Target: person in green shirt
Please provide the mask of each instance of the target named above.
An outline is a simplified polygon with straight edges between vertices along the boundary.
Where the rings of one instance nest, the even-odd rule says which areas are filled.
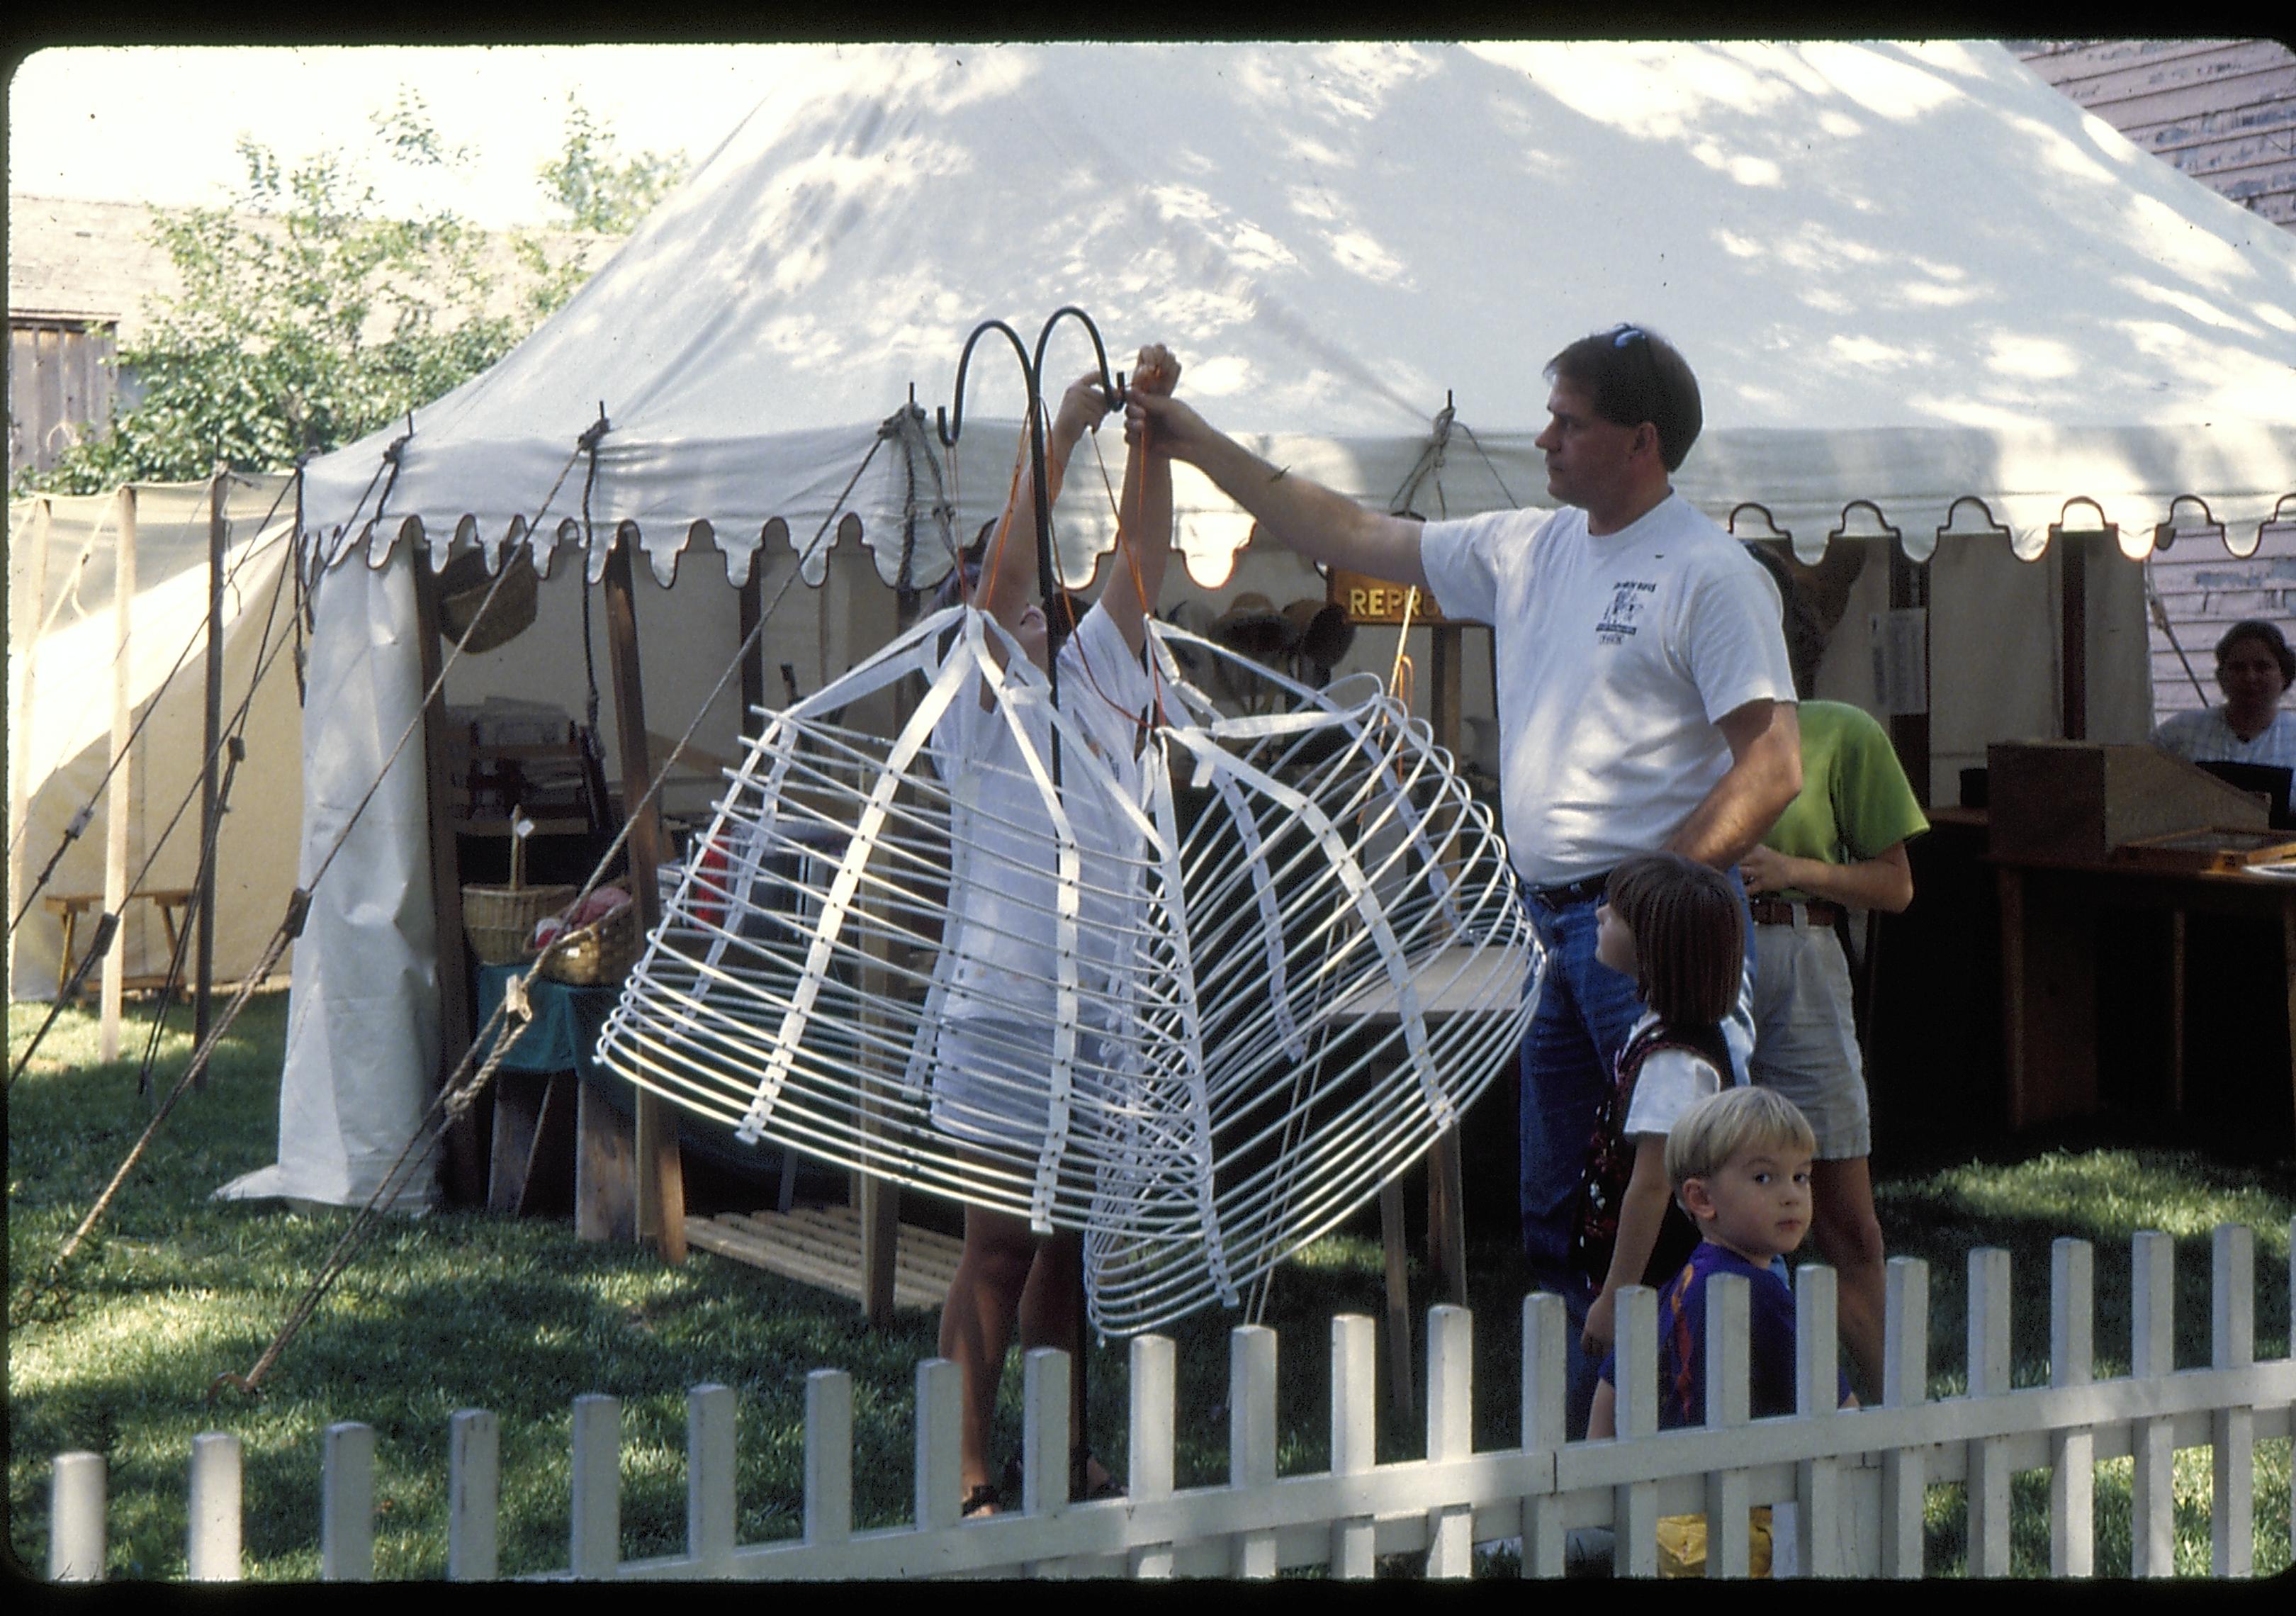
[[[1755,924],[1755,1045],[1748,1069],[1751,1079],[1786,1095],[1808,1116],[1817,1138],[1812,1180],[1813,1245],[1837,1275],[1840,1333],[1869,1396],[1881,1389],[1886,1253],[1871,1191],[1869,1106],[1854,1022],[1848,962],[1835,929],[1848,907],[1900,913],[1915,892],[1905,843],[1929,825],[1883,726],[1857,706],[1808,700],[1800,705],[1802,790],[1740,865]]]

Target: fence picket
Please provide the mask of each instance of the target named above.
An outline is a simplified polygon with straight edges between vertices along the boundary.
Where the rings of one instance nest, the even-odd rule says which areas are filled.
[[[849,1372],[820,1368],[808,1374],[805,1390],[805,1435],[803,1538],[809,1546],[842,1542],[851,1536],[852,1423],[852,1380]]]
[[[242,1577],[242,1451],[240,1439],[234,1434],[211,1431],[194,1436],[192,1453],[186,1578],[194,1581],[238,1581]]]
[[[713,1382],[692,1386],[687,1396],[687,1551],[697,1576],[722,1576],[730,1565],[735,1538],[736,1398],[732,1388]],[[920,1408],[924,1407],[920,1366]]]
[[[1927,1402],[1928,1268],[1923,1259],[1898,1256],[1886,1263],[1885,1328],[1883,1407],[1891,1408],[1912,1407]],[[1882,1454],[1881,1570],[1884,1577],[1917,1579],[1924,1570],[1923,1513],[1926,1488],[1924,1456],[1917,1450],[1898,1447]]]
[[[1804,1264],[1796,1270],[1796,1410],[1800,1418],[1835,1418],[1839,1403],[1838,1283],[1835,1272],[1824,1264]],[[1840,1536],[1841,1529],[1838,1462],[1815,1458],[1796,1464],[1796,1551],[1788,1563],[1774,1543],[1773,1576],[1837,1577],[1845,1574]]]
[[[1128,1497],[1139,1503],[1153,1503],[1170,1497],[1176,1475],[1177,1348],[1171,1337],[1144,1333],[1133,1339],[1130,1345],[1130,1404],[1128,1455],[1129,1475]],[[1128,1572],[1136,1579],[1163,1579],[1174,1574],[1173,1546],[1166,1542],[1135,1547],[1128,1557]]]
[[[1521,1361],[1522,1447],[1552,1454],[1564,1441],[1567,1371],[1567,1309],[1560,1295],[1540,1292],[1525,1295],[1521,1307],[1522,1349]],[[1541,1492],[1522,1498],[1521,1573],[1525,1577],[1558,1578],[1564,1574],[1564,1516],[1561,1497],[1552,1492]]]
[[[2094,1574],[2094,1434],[2086,1429],[2053,1433],[2051,1443],[2050,1522],[2051,1573],[2053,1578],[2088,1577]],[[2091,1384],[2094,1378],[2094,1301],[2093,1247],[2087,1242],[2061,1237],[2052,1243],[2050,1386],[2067,1387]]]
[[[962,1517],[964,1490],[961,1469],[962,1371],[953,1360],[933,1358],[919,1361],[914,1374],[915,1423],[914,1466],[914,1520],[919,1530],[933,1530],[955,1526]]]
[[[374,1431],[364,1423],[346,1422],[328,1425],[323,1438],[321,1575],[322,1581],[369,1581],[373,1579]]]
[[[1056,1517],[1066,1513],[1070,1499],[1070,1358],[1064,1350],[1040,1347],[1028,1351],[1023,1361],[1023,1513],[1032,1516]],[[1062,1569],[1055,1560],[1044,1559],[1028,1564],[1025,1574],[1033,1578],[1060,1575]]]
[[[1616,1440],[1647,1439],[1657,1431],[1658,1378],[1656,1294],[1649,1286],[1624,1286],[1618,1292],[1614,1314],[1616,1361]],[[1613,1507],[1613,1569],[1615,1575],[1649,1577],[1657,1575],[1657,1487],[1655,1481],[1637,1480],[1615,1488]]]
[[[52,1464],[52,1479],[48,1577],[52,1581],[90,1582],[103,1580],[107,1551],[106,1468],[102,1456],[86,1450],[57,1455]]]
[[[2247,1577],[2252,1573],[2253,1538],[2254,1412],[2245,1407],[2217,1409],[2211,1415],[2213,1504],[2211,1513],[2211,1570],[2216,1578]],[[2220,1224],[2212,1234],[2211,1366],[2220,1369],[2243,1367],[2253,1361],[2254,1236],[2250,1228]]]
[[[1751,1292],[1745,1278],[1737,1275],[1718,1274],[1708,1281],[1705,1303],[1707,1322],[1704,1375],[1706,1421],[1709,1429],[1740,1428],[1748,1423],[1750,1406],[1750,1349]],[[1707,1574],[1712,1578],[1742,1579],[1751,1575],[1751,1482],[1743,1471],[1724,1470],[1710,1473],[1706,1485]]]
[[[2173,1573],[2173,1425],[2168,1419],[2140,1421],[2132,1433],[2131,1538],[2131,1576],[2161,1578]],[[2132,1239],[2131,1315],[2131,1374],[2138,1381],[2174,1373],[2174,1247],[2168,1234],[2144,1230]]]
[[[1472,1450],[1472,1312],[1464,1308],[1446,1304],[1431,1308],[1428,1319],[1428,1401],[1427,1457],[1431,1461],[1465,1458]],[[1430,1545],[1424,1574],[1431,1579],[1464,1578],[1472,1571],[1472,1506],[1445,1501],[1429,1512]]]
[[[1276,1452],[1275,1377],[1277,1344],[1275,1332],[1264,1326],[1244,1325],[1232,1330],[1228,1390],[1230,1485],[1240,1489],[1268,1488],[1275,1479]],[[1277,1571],[1275,1532],[1263,1530],[1238,1533],[1234,1542],[1231,1574],[1240,1578],[1271,1579]]]
[[[1987,1398],[2005,1394],[2011,1388],[2011,1255],[1999,1248],[1980,1248],[1968,1253],[1966,1325],[1968,1397]],[[1966,1454],[1967,1558],[1970,1576],[2004,1578],[2010,1571],[2011,1477],[2008,1450],[2002,1438],[1973,1440]]]
[[[1376,1336],[1374,1320],[1359,1314],[1334,1316],[1331,1328],[1331,1471],[1336,1477],[1367,1473],[1376,1467]],[[1348,1515],[1334,1521],[1332,1532],[1331,1572],[1335,1578],[1369,1579],[1375,1572],[1374,1522],[1368,1515]]]
[[[574,1577],[593,1579],[612,1577],[619,1556],[619,1400],[612,1396],[593,1394],[576,1398],[572,1407],[570,1529],[570,1566]]]
[[[449,1501],[447,1578],[456,1581],[493,1581],[498,1574],[499,1485],[499,1420],[491,1410],[460,1410],[449,1418]]]

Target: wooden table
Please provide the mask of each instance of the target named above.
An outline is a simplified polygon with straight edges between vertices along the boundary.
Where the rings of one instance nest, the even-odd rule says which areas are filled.
[[[2182,1110],[2185,1096],[2185,916],[2197,913],[2276,918],[2285,990],[2282,1002],[2259,1007],[2259,1021],[2273,1038],[2284,1030],[2296,1053],[2296,878],[2243,873],[2169,873],[2112,863],[2052,863],[1995,858],[2000,911],[2008,1126],[2013,1131],[2054,1120],[2091,1115],[2098,1109],[2096,936],[2102,915],[2115,909],[2166,912],[2170,925],[2170,1058],[2168,1085],[2172,1109]],[[2289,1081],[2296,1095],[2296,1054],[2292,1054]]]

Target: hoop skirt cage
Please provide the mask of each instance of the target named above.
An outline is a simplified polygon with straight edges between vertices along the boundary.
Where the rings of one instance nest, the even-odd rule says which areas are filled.
[[[1529,1021],[1544,959],[1516,901],[1502,837],[1426,729],[1367,676],[1312,691],[1171,626],[1150,624],[1149,670],[1159,708],[1139,728],[1138,787],[1091,748],[1071,715],[1096,692],[1063,687],[1059,699],[992,620],[961,605],[931,616],[817,694],[772,713],[670,885],[671,897],[600,1037],[601,1062],[682,1107],[831,1162],[1084,1235],[1090,1318],[1106,1334],[1151,1330],[1217,1300],[1232,1306],[1267,1268],[1330,1230],[1423,1152],[1494,1078]],[[954,701],[977,701],[985,681],[1018,744],[955,765],[931,742]],[[1265,680],[1289,707],[1272,715],[1226,717],[1181,674],[1230,661],[1231,687]],[[856,704],[889,693],[907,715],[889,737],[844,723]],[[985,995],[967,960],[1039,960]],[[1039,814],[1024,836],[983,810],[1016,792]]]

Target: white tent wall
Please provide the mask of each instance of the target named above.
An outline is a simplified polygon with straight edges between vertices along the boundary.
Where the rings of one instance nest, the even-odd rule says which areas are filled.
[[[119,524],[118,495],[22,499],[10,504],[9,760],[12,810],[9,914],[20,907],[76,815],[102,794],[109,764],[117,643],[112,596]],[[283,850],[297,843],[302,815],[301,721],[292,661],[291,586],[284,575],[292,524],[284,477],[233,478],[227,489],[223,703],[225,726],[254,689],[242,733],[246,747],[218,835],[214,941],[215,980],[234,981],[255,967],[285,912],[293,881]],[[209,484],[136,487],[136,595],[131,607],[128,669],[133,720],[141,720],[128,802],[127,873],[140,888],[192,888],[197,880],[209,590]],[[52,999],[56,988],[62,937],[60,918],[36,901],[9,943],[10,996]],[[94,816],[58,861],[42,895],[103,893],[107,805],[99,801]],[[169,964],[165,930],[149,904],[129,904],[117,941],[127,976],[161,976]],[[99,911],[82,915],[74,948],[86,948]],[[185,981],[196,965],[186,947]]]
[[[283,1075],[278,1161],[226,1184],[217,1194],[231,1198],[284,1197],[330,1204],[361,1204],[377,1193],[419,1127],[434,1089],[440,1038],[436,923],[429,877],[429,812],[421,722],[422,699],[411,549],[402,546],[369,566],[365,551],[329,569],[315,581],[303,775],[305,805],[297,885],[325,897],[313,904],[296,947]],[[427,1161],[415,1163],[390,1208],[414,1211],[429,1204],[432,1185]]]

